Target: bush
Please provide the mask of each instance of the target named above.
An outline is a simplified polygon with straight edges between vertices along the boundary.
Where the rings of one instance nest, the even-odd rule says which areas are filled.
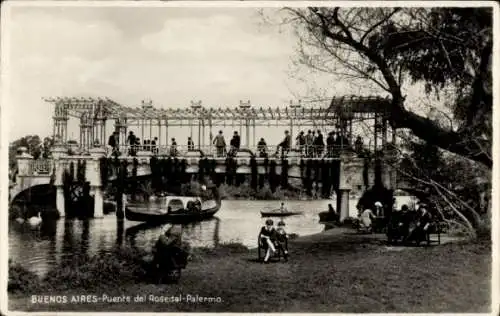
[[[23,293],[25,294],[37,292],[41,287],[41,280],[37,275],[30,271],[24,268],[20,265],[9,260],[8,285],[8,293]]]
[[[49,271],[44,279],[44,283],[51,289],[66,290],[66,289],[79,288],[94,289],[102,286],[117,285],[140,279],[144,274],[142,267],[143,262],[142,257],[147,254],[131,248],[119,248],[109,252],[103,251],[92,257],[85,255],[77,255],[71,258],[71,261],[65,263]]]

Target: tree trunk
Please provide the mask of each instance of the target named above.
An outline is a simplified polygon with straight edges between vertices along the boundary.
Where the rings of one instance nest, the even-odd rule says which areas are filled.
[[[492,167],[492,160],[490,155],[484,152],[482,148],[475,142],[467,139],[467,136],[457,132],[445,130],[429,119],[418,115],[414,113],[398,107],[399,109],[395,111],[391,111],[391,122],[395,128],[408,128],[419,138],[429,143],[459,155],[481,163],[491,169]]]

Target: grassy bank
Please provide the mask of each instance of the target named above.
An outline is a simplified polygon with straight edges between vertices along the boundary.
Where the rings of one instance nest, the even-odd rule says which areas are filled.
[[[136,258],[144,255],[129,249],[120,250],[94,258],[78,258],[71,266],[67,265],[51,272],[46,280],[30,281],[26,288],[19,287],[11,289],[9,295],[10,310],[45,311],[141,311],[244,312],[483,312],[489,311],[490,295],[491,246],[487,240],[470,243],[458,243],[426,248],[387,248],[376,238],[329,231],[323,234],[298,239],[290,242],[291,260],[287,263],[260,264],[256,262],[256,249],[250,250],[238,244],[222,245],[215,249],[193,249],[192,260],[184,272],[180,284],[164,285],[148,284],[142,281]],[[41,295],[51,294],[113,296],[128,295],[134,298],[137,294],[149,296],[196,295],[221,298],[221,302],[195,303],[154,303],[147,300],[143,303],[113,303],[101,302],[89,304],[30,304],[30,294]],[[15,268],[11,265],[11,277]]]

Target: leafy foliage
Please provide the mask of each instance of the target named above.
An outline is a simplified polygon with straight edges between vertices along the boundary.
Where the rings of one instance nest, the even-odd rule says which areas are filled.
[[[492,164],[491,152],[492,140],[491,130],[492,98],[491,84],[492,80],[491,64],[492,48],[492,8],[340,8],[320,7],[322,8],[288,9],[290,20],[295,25],[299,40],[299,62],[310,68],[342,77],[374,84],[392,96],[392,103],[388,109],[390,122],[393,127],[410,129],[419,138],[441,148],[484,164],[491,168]],[[422,116],[407,108],[403,91],[404,86],[416,82],[423,84],[427,91],[445,96],[454,113],[453,120],[459,122],[454,130],[441,126],[428,117]],[[411,104],[413,109],[420,104]]]
[[[9,167],[12,171],[16,166],[16,156],[20,147],[24,147],[27,148],[27,152],[35,158],[33,159],[37,159],[41,157],[48,157],[50,153],[50,148],[54,145],[54,140],[50,137],[46,137],[42,140],[38,135],[28,135],[9,143]]]

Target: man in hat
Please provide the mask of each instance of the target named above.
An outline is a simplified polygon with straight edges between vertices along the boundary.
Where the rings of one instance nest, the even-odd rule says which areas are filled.
[[[323,153],[325,144],[324,143],[323,136],[320,130],[317,131],[317,136],[314,143],[316,151],[316,156],[319,158],[321,158]]]
[[[327,144],[327,157],[333,157],[333,153],[334,145],[335,141],[334,132],[329,132],[328,135],[326,142]]]
[[[428,209],[428,205],[424,203],[420,203],[417,215],[417,219],[415,231],[414,230],[415,235],[414,236],[417,242],[419,242],[425,240],[429,230],[432,220],[432,216]]]
[[[113,153],[114,153],[118,152],[119,138],[119,133],[116,131],[114,131],[112,135],[111,134],[108,140],[108,144],[112,149]]]
[[[288,152],[290,148],[291,141],[291,137],[289,134],[288,130],[286,130],[285,133],[285,137],[283,141],[278,145],[281,149],[282,155],[282,157],[286,157],[285,156]]]
[[[170,155],[173,157],[177,156],[177,144],[175,138],[172,138],[171,141]]]
[[[240,149],[241,141],[240,136],[239,136],[237,131],[234,131],[234,134],[230,145],[234,147],[236,150]]]
[[[213,143],[215,145],[217,153],[217,157],[223,157],[226,145],[222,130],[220,130],[217,136],[214,138]]]
[[[308,158],[312,157],[313,148],[314,138],[313,132],[310,130],[308,130],[308,134],[305,137],[305,154]]]
[[[259,153],[259,157],[263,158],[267,157],[267,145],[264,139],[265,138],[261,138],[259,142],[258,143],[257,148]]]
[[[135,156],[135,151],[136,151],[134,147],[135,147],[136,140],[136,136],[135,136],[133,131],[129,131],[129,134],[127,138],[127,142],[129,145],[129,155],[131,156]]]
[[[195,146],[193,141],[191,137],[188,137],[188,151],[194,151]]]
[[[301,131],[297,137],[296,140],[297,146],[301,154],[303,154],[304,149],[306,142],[306,138],[304,134],[304,131]]]
[[[376,201],[374,205],[375,207],[375,216],[379,217],[384,216],[384,212],[382,203],[378,201],[377,202]]]

